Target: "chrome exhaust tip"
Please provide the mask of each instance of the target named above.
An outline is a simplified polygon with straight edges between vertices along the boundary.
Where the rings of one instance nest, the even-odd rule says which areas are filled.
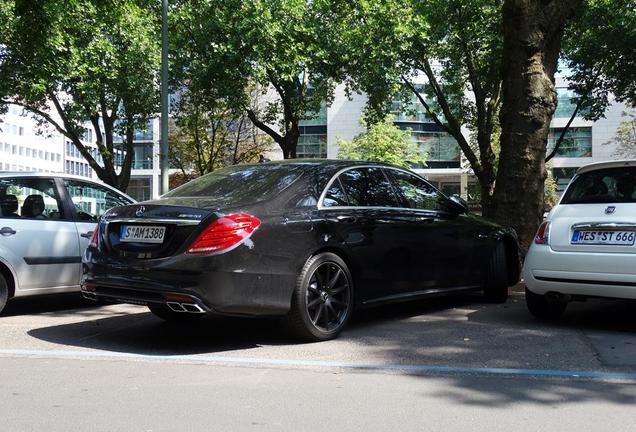
[[[167,305],[172,311],[180,313],[205,313],[205,311],[202,307],[197,304],[190,303],[166,302]]]
[[[205,312],[199,305],[195,304],[189,304],[184,303],[180,305],[188,312],[191,313],[205,313]]]
[[[167,305],[172,311],[177,312],[186,312],[186,310],[180,303],[174,302],[166,302]]]

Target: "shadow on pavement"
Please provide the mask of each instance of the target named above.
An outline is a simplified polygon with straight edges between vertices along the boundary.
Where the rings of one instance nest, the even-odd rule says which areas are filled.
[[[448,400],[461,405],[484,408],[494,408],[511,407],[530,404],[558,408],[568,405],[586,403],[590,404],[590,409],[601,411],[601,406],[610,403],[633,407],[636,402],[636,387],[632,383],[624,384],[614,382],[582,380],[538,379],[528,379],[501,377],[486,378],[464,375],[458,375],[443,379],[445,390],[435,393],[435,397]]]
[[[177,355],[208,354],[257,348],[262,346],[293,345],[304,344],[288,334],[278,319],[207,317],[188,323],[167,323],[148,312],[133,314],[121,314],[114,317],[112,311],[105,307],[103,311],[94,309],[85,311],[88,318],[97,315],[97,319],[46,327],[30,330],[27,334],[38,339],[57,344],[117,352],[150,355]],[[405,304],[399,304],[359,311],[354,314],[348,328],[341,338],[346,340],[355,339],[360,332],[374,334],[383,323],[398,323],[407,317],[437,312],[475,301],[475,295],[446,297]],[[305,344],[316,352],[334,341],[317,344]],[[71,316],[81,315],[83,311],[68,311]],[[139,311],[147,311],[144,307]]]
[[[572,304],[563,320],[553,323],[539,322],[526,311],[523,293],[516,290],[506,304],[485,304],[479,294],[468,294],[386,306],[356,312],[349,326],[337,340],[315,344],[300,344],[286,333],[277,320],[257,319],[208,318],[186,325],[167,324],[147,312],[129,314],[101,316],[96,319],[34,329],[28,332],[30,336],[56,344],[107,351],[149,355],[174,355],[207,354],[236,351],[251,357],[313,359],[379,364],[445,366],[453,367],[545,369],[635,372],[636,358],[632,367],[610,368],[603,363],[586,336],[586,332],[633,332],[636,328],[636,317],[633,313],[634,302],[626,302],[597,300]],[[448,388],[437,396],[467,405],[484,406],[502,406],[530,402],[546,405],[558,405],[591,401],[631,404],[636,403],[636,385],[623,386],[599,381],[498,376],[481,376],[460,374],[444,376],[426,375],[427,379],[441,379]]]
[[[13,298],[7,304],[0,317],[39,314],[53,312],[57,312],[69,310],[69,314],[74,314],[77,309],[94,309],[100,306],[96,303],[82,298],[80,294],[76,292],[74,293],[56,294]]]
[[[206,317],[191,323],[167,323],[148,312],[108,317],[94,320],[41,328],[28,331],[29,335],[39,339],[58,344],[109,351],[149,355],[184,355],[212,353],[257,348],[262,345],[281,345],[295,342],[283,332],[276,320],[260,319],[245,319]]]
[[[342,360],[339,344],[344,344],[351,361],[391,364],[418,364],[460,367],[488,367],[579,370],[595,370],[604,366],[585,335],[586,331],[632,332],[636,327],[636,318],[633,314],[633,303],[600,301],[572,305],[563,320],[555,323],[545,323],[534,319],[526,310],[523,294],[515,292],[506,304],[484,304],[479,294],[468,294],[386,306],[356,312],[347,328],[338,340],[314,344],[302,344],[289,335],[277,320],[209,317],[187,324],[166,323],[149,313],[116,314],[108,308],[68,312],[75,316],[84,313],[92,319],[35,329],[28,332],[30,336],[56,344],[118,352],[157,355],[205,354],[263,348],[267,350],[254,350],[254,355],[287,356],[287,351],[271,349],[283,345],[302,345],[303,359]]]

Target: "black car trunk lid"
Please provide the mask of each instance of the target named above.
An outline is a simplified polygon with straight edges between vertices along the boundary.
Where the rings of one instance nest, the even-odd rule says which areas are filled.
[[[181,205],[176,205],[168,200],[161,200],[161,202],[147,202],[116,208],[106,214],[103,219],[105,248],[108,254],[124,258],[150,259],[166,257],[175,254],[185,243],[202,222],[212,215],[213,210]]]

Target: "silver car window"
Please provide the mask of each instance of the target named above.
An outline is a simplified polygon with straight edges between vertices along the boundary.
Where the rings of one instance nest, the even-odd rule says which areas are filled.
[[[59,220],[65,218],[63,206],[53,179],[33,178],[5,178],[0,180],[0,218],[44,219]]]

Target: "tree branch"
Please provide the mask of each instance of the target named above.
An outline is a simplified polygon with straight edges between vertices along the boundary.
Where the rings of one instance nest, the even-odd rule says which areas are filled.
[[[257,118],[256,114],[251,108],[246,111],[249,118],[253,124],[274,139],[274,141],[278,143],[282,148],[284,145],[284,137],[275,131],[263,122]]]

